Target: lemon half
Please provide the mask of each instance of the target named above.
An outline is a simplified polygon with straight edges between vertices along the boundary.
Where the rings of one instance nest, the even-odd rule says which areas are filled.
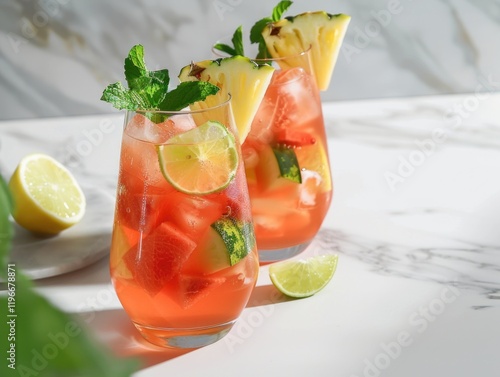
[[[21,160],[9,182],[9,186],[14,202],[14,208],[12,214],[17,223],[23,227],[35,233],[49,235],[56,234],[78,223],[84,216],[86,204],[85,196],[76,180],[69,170],[60,163],[51,157],[43,154],[32,154],[26,156]]]

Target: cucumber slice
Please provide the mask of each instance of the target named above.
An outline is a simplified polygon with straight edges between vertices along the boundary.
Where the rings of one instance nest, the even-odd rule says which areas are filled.
[[[207,275],[212,274],[235,265],[247,256],[247,255],[255,246],[255,238],[252,222],[240,222],[232,218],[226,217],[218,220],[211,225],[202,237],[183,269],[183,273]]]
[[[302,182],[300,170],[297,158],[294,150],[289,148],[277,147],[272,148],[277,162],[279,167],[280,172],[280,176],[293,182],[300,183]]]
[[[295,151],[293,149],[282,147],[273,147],[265,146],[259,153],[259,163],[255,170],[257,180],[260,186],[265,190],[274,190],[286,185],[293,185],[300,184],[302,181],[300,169]]]
[[[208,272],[213,273],[231,266],[230,255],[223,239],[219,233],[214,227],[210,227],[204,238],[200,244],[201,250],[197,253],[199,265]]]
[[[241,226],[232,218],[224,218],[215,222],[212,227],[222,239],[225,246],[226,253],[229,257],[229,264],[233,266],[243,259],[251,251],[250,246],[248,243],[248,231]]]

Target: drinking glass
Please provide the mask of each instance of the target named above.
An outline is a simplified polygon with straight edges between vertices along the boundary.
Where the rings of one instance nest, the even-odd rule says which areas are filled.
[[[113,285],[124,309],[144,338],[159,346],[182,348],[197,348],[215,342],[227,334],[246,305],[257,278],[259,264],[252,223],[250,204],[241,151],[231,110],[229,98],[215,106],[174,112],[144,111],[127,111],[124,123],[114,223],[110,259],[110,270]]]
[[[293,257],[307,248],[319,230],[329,208],[332,196],[332,184],[320,94],[316,84],[310,59],[310,49],[295,55],[272,59],[252,59],[258,64],[270,64],[276,68],[269,86],[252,123],[250,132],[242,146],[260,262],[269,263]],[[220,51],[213,49],[213,53],[221,57]],[[227,44],[227,39],[221,42]]]

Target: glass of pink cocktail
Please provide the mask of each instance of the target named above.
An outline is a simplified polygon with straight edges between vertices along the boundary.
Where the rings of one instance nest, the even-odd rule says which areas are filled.
[[[241,150],[233,121],[230,100],[226,100],[213,107],[200,106],[199,110],[169,111],[128,111],[125,116],[110,263],[112,281],[123,307],[137,328],[148,341],[161,346],[184,348],[196,348],[212,343],[227,334],[245,306],[256,281],[259,265],[254,236],[249,198]]]

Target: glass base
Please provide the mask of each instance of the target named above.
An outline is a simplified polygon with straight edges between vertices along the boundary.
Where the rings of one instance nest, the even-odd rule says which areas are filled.
[[[259,256],[259,261],[261,265],[277,262],[291,258],[303,252],[310,245],[312,241],[308,241],[301,244],[279,249],[264,250],[258,249]]]
[[[203,327],[189,328],[179,328],[175,329],[146,326],[135,323],[134,324],[144,338],[149,342],[157,346],[180,349],[194,349],[206,346],[215,342],[223,338],[231,329],[236,321],[232,321],[220,325]]]

